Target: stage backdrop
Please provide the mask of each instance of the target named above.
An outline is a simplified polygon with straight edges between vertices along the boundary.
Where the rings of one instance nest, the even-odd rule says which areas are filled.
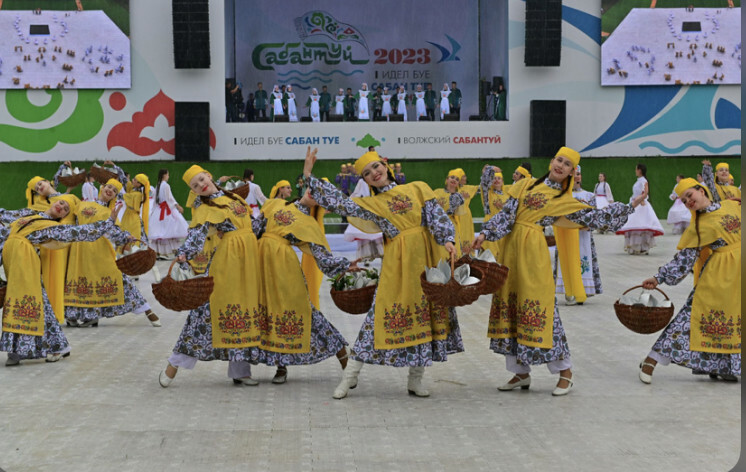
[[[339,88],[351,88],[354,94],[364,81],[372,91],[379,86],[391,89],[403,85],[409,95],[415,91],[417,85],[431,82],[436,91],[455,80],[463,95],[461,119],[466,120],[470,114],[478,114],[478,39],[479,27],[477,2],[456,5],[450,0],[433,0],[404,8],[400,0],[381,0],[372,3],[346,2],[323,0],[310,3],[304,0],[288,0],[281,3],[263,0],[230,2],[234,6],[234,24],[226,27],[235,29],[235,70],[237,80],[243,84],[244,98],[256,89],[257,82],[262,82],[268,93],[274,84],[289,84],[293,86],[300,116],[308,116],[308,109],[304,107],[312,88],[327,86],[330,93],[335,94]],[[232,21],[227,13],[226,22]]]

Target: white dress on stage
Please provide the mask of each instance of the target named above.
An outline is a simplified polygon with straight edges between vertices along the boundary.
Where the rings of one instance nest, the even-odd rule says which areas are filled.
[[[669,210],[667,218],[667,222],[673,226],[673,234],[682,234],[683,232],[689,225],[691,220],[691,213],[681,201],[675,191],[670,194],[669,198],[675,201]]]
[[[299,120],[295,98],[295,94],[292,92],[287,92],[287,109],[290,122],[298,122]]]
[[[397,108],[397,114],[399,114],[403,115],[403,121],[407,121],[406,95],[406,91],[402,93],[398,93],[397,96],[398,101]]]
[[[391,95],[387,93],[383,93],[381,96],[383,101],[382,108],[382,116],[386,117],[388,122],[389,114],[390,116],[393,112],[391,107],[391,103],[392,95]]]
[[[366,233],[358,229],[349,223],[343,235],[344,240],[350,242],[356,241],[357,245],[356,258],[374,258],[383,256],[383,235],[381,232],[377,233]],[[360,179],[350,197],[366,197],[371,196],[370,186],[362,179]]]
[[[440,107],[440,119],[443,120],[445,114],[450,114],[450,109],[449,96],[451,92],[450,90],[441,90],[440,93],[441,98]]]
[[[272,93],[273,99],[273,114],[276,116],[280,116],[285,114],[282,104],[282,100],[283,96],[281,92],[277,91]]]
[[[343,115],[344,113],[344,95],[336,95],[335,98],[335,114],[338,115]]]
[[[370,120],[369,109],[368,96],[370,92],[369,90],[359,90],[358,115],[358,120]]]
[[[424,99],[425,93],[426,92],[422,91],[415,92],[416,102],[416,111],[417,119],[427,116],[426,105]]]
[[[174,253],[180,246],[183,239],[187,237],[188,225],[182,214],[178,211],[177,203],[172,194],[170,186],[167,182],[161,182],[158,190],[158,194],[151,208],[149,219],[149,232],[148,237],[150,246],[159,254],[164,255],[169,255]]]
[[[629,215],[627,223],[615,233],[625,235],[625,251],[631,254],[646,254],[650,248],[655,247],[655,242],[654,237],[659,236],[664,234],[664,230],[653,209],[647,197],[640,205],[636,207],[634,213]],[[630,198],[630,203],[644,192],[645,185],[647,181],[645,177],[639,177],[633,187],[633,194]]]

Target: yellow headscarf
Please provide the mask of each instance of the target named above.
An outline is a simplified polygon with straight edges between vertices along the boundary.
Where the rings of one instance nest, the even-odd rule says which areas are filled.
[[[495,179],[497,177],[503,178],[503,174],[500,172],[498,172],[494,174]]]
[[[117,194],[121,191],[123,186],[121,182],[117,179],[112,178],[108,180],[106,184],[100,187],[99,194],[99,201],[101,198],[101,194],[104,189],[105,185],[111,185],[116,188]],[[108,205],[111,209],[116,203],[117,199],[116,196],[109,201]]]
[[[465,172],[461,168],[457,168],[451,171],[451,173],[454,173],[460,180],[464,175],[465,177]]]
[[[149,200],[150,192],[150,183],[148,177],[144,174],[137,174],[134,179],[138,182],[143,186],[143,196],[142,217],[143,225],[145,233],[148,234],[149,230],[150,198]]]
[[[287,180],[280,180],[273,186],[270,192],[269,196],[270,200],[276,197],[278,192],[281,187],[290,186],[291,186],[290,182]]]
[[[729,170],[729,164],[725,162],[721,162],[716,165],[716,171],[722,168],[725,168]]]
[[[63,200],[68,203],[70,209],[69,214],[60,220],[61,224],[75,224],[75,215],[77,207],[80,202],[79,198],[73,194],[63,194],[54,197],[54,201]]]
[[[27,201],[27,207],[31,207],[33,203],[32,200],[33,193],[35,192],[35,188],[38,182],[45,180],[45,179],[39,176],[36,176],[29,180],[27,184],[27,188],[25,194]]]
[[[189,186],[192,179],[199,174],[203,172],[206,172],[212,177],[210,173],[198,165],[193,165],[185,171],[182,178],[185,183]]]
[[[516,170],[516,172],[522,175],[526,178],[530,178],[531,176],[530,172],[528,170],[521,166],[518,166]]]
[[[367,165],[373,162],[378,161],[383,162],[389,172],[393,177],[394,173],[392,168],[379,156],[377,152],[373,151],[369,151],[355,161],[354,167],[357,174],[361,176],[364,169]]]
[[[458,179],[460,179],[460,175],[458,171],[458,169],[453,169],[448,172],[447,178],[451,178],[449,177],[454,176]]]
[[[563,146],[559,149],[555,155],[555,157],[561,156],[566,158],[572,162],[574,167],[578,166],[581,158],[578,152],[568,147]]]
[[[712,200],[712,196],[709,190],[706,185],[700,184],[696,179],[692,178],[685,178],[680,181],[676,186],[674,190],[678,197],[679,197],[687,190],[696,186],[703,188],[708,198]]]

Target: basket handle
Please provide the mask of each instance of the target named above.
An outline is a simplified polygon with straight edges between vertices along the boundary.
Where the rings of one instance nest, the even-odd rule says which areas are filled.
[[[632,287],[624,292],[623,291],[623,295],[624,295],[633,290],[639,288],[643,288],[643,285],[639,285]],[[656,287],[655,290],[659,291],[662,295],[663,294],[666,299],[666,300],[670,300],[666,293]]]
[[[454,280],[455,260],[455,253],[451,253],[450,256],[450,260],[451,276],[451,280]]]
[[[170,277],[171,277],[171,272],[174,266],[178,261],[178,259],[174,259],[172,263],[171,263],[167,272],[167,276]]]

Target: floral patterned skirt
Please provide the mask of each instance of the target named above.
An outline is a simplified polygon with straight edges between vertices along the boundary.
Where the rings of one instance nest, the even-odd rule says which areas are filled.
[[[669,359],[674,363],[691,369],[696,373],[702,373],[726,375],[741,375],[741,354],[730,354],[690,351],[690,329],[692,302],[694,294],[693,290],[682,308],[664,330],[652,348],[652,350]]]
[[[456,313],[454,308],[449,308],[450,332],[445,340],[435,340],[421,344],[404,348],[386,350],[375,349],[374,338],[375,304],[375,299],[373,305],[367,314],[352,351],[351,358],[369,364],[385,365],[396,367],[406,367],[431,366],[433,362],[446,362],[448,354],[464,352],[464,348]]]
[[[44,332],[42,336],[36,336],[6,332],[2,332],[0,339],[0,351],[5,351],[9,353],[13,353],[21,359],[33,359],[46,358],[48,354],[61,353],[69,351],[69,344],[65,336],[59,323],[56,318],[44,287],[42,285],[42,292],[44,308]]]
[[[68,321],[77,321],[81,323],[90,321],[94,321],[100,318],[110,318],[123,315],[130,312],[140,313],[148,309],[149,306],[140,292],[128,276],[123,274],[124,304],[120,305],[104,307],[89,307],[65,306],[65,319]]]
[[[505,355],[516,356],[516,362],[520,365],[535,365],[548,363],[553,361],[562,360],[570,357],[570,352],[565,333],[560,317],[556,301],[555,302],[553,321],[553,346],[549,349],[527,346],[518,343],[516,338],[491,339],[490,344],[490,349],[496,353]]]
[[[212,329],[209,302],[195,310],[190,311],[180,336],[173,351],[204,361],[220,360],[237,361],[245,361],[253,364],[280,365],[304,365],[317,363],[334,355],[348,344],[341,334],[323,315],[320,311],[312,307],[310,352],[296,354],[272,352],[256,347],[229,349],[212,347]]]

